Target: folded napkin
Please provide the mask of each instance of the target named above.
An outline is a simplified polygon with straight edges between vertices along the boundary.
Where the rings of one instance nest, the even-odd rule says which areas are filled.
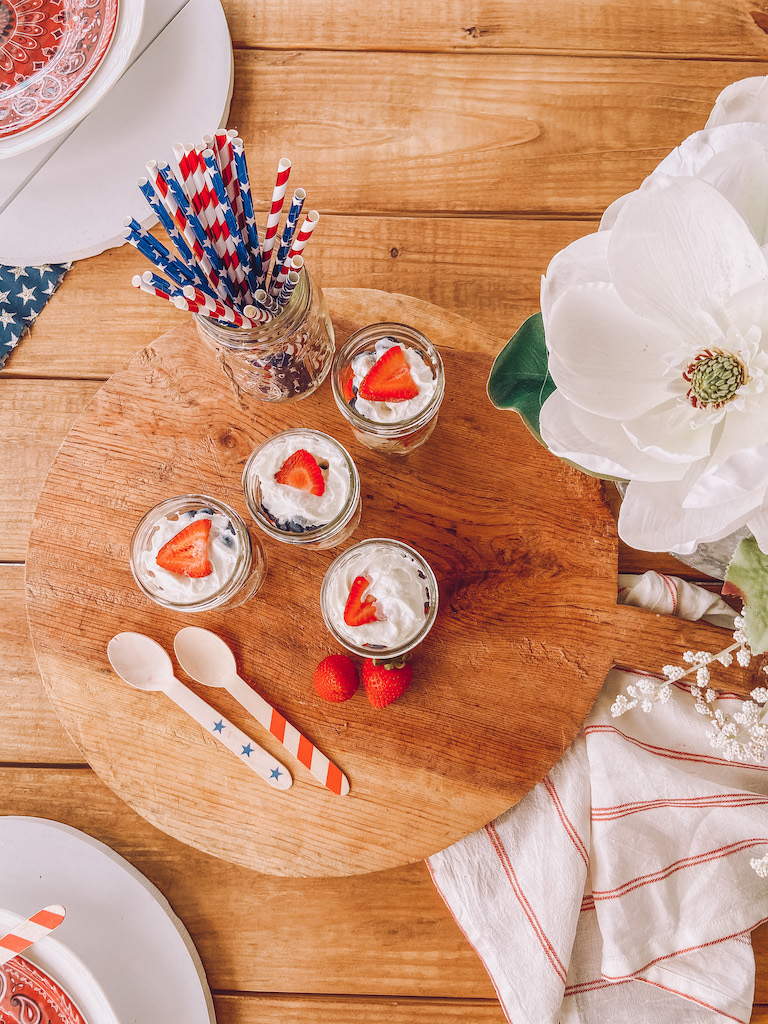
[[[25,267],[12,267],[0,265],[0,369],[4,364],[11,352],[34,322],[42,308],[59,285],[72,263]]]
[[[684,683],[675,683],[671,700],[647,715],[639,707],[616,719],[611,716],[611,703],[640,676],[614,668],[580,734],[551,773],[518,804],[480,830],[427,861],[439,892],[487,969],[508,1020],[517,1024],[633,1024],[645,1021],[684,1024],[750,1020],[754,989],[754,958],[748,932],[768,918],[768,883],[750,867],[750,859],[768,853],[768,766],[727,762],[716,756],[707,737],[707,722],[697,711]],[[725,694],[717,704],[732,715],[742,700]]]

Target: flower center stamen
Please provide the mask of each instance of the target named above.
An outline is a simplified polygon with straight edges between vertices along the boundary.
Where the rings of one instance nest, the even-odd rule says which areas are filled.
[[[714,348],[700,352],[688,365],[682,375],[685,381],[691,384],[686,396],[694,408],[719,409],[735,397],[740,387],[751,379],[743,362],[734,353]]]

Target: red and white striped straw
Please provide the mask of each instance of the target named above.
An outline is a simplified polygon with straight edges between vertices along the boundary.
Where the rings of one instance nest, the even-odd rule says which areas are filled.
[[[267,277],[272,251],[274,247],[289,176],[291,167],[291,161],[285,157],[279,161],[276,182],[273,190],[272,201],[262,248],[262,274],[259,280],[259,285],[263,287]]]
[[[190,285],[183,288],[183,296],[188,300],[195,303],[203,311],[208,311],[214,318],[219,319],[238,327],[250,327],[254,325],[237,310],[218,301],[207,295],[198,288]]]
[[[270,323],[274,318],[274,314],[261,306],[258,307],[252,304],[244,306],[243,313],[244,316],[257,323]]]
[[[220,168],[223,182],[241,233],[245,232],[245,221],[239,187],[239,183],[234,160],[233,140],[238,137],[236,130],[230,129],[225,132],[218,132],[214,134],[213,139],[214,148]]]
[[[304,258],[299,254],[287,257],[275,278],[274,293],[279,296],[284,287],[290,272],[293,271],[300,273],[304,264]]]
[[[27,949],[35,942],[47,935],[61,924],[66,914],[65,908],[59,905],[51,905],[38,912],[26,921],[20,923],[14,927],[12,931],[0,937],[0,965],[4,964]]]
[[[236,273],[232,252],[227,245],[216,210],[217,200],[211,184],[207,179],[205,166],[200,150],[191,144],[173,145],[173,151],[181,172],[186,169],[186,177],[182,177],[182,183],[194,210],[197,214],[205,232],[212,245],[229,281],[234,294],[238,295],[242,290],[241,283],[244,275]]]
[[[320,216],[317,210],[311,210],[307,215],[300,229],[295,238],[288,256],[289,261],[294,256],[301,254],[307,243],[319,220]]]

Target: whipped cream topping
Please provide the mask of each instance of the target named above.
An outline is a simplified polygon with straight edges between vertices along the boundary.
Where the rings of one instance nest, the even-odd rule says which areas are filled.
[[[210,509],[199,509],[170,515],[159,520],[151,534],[149,547],[142,551],[138,560],[138,567],[145,585],[168,601],[178,604],[189,604],[212,595],[228,582],[235,570],[240,550],[240,544],[234,527],[227,517]],[[208,557],[213,570],[207,577],[194,578],[171,572],[157,565],[156,559],[161,547],[197,519],[211,519],[208,547]]]
[[[433,371],[417,349],[402,344],[392,337],[385,337],[378,340],[373,351],[361,352],[352,359],[354,401],[352,406],[358,414],[374,422],[385,423],[399,422],[415,416],[428,406],[437,388],[437,381]],[[414,398],[399,402],[381,402],[362,399],[357,393],[363,379],[386,351],[397,346],[401,348],[408,363],[413,380],[420,393]]]
[[[438,595],[430,593],[427,578],[418,562],[409,554],[398,547],[383,543],[360,546],[333,574],[328,581],[325,596],[326,610],[339,635],[356,645],[387,650],[398,648],[417,634],[423,626],[430,606]],[[361,598],[372,597],[376,600],[377,621],[350,627],[344,620],[344,612],[353,581],[357,576],[365,576],[371,583]]]
[[[260,498],[256,497],[267,517],[274,521],[277,528],[296,533],[296,526],[307,530],[322,527],[337,518],[348,503],[352,481],[347,461],[337,445],[332,440],[309,432],[292,431],[290,436],[277,435],[272,443],[267,442],[254,460],[250,470],[260,481]],[[320,466],[325,482],[325,492],[319,496],[276,481],[274,476],[288,458],[301,448],[311,453]]]

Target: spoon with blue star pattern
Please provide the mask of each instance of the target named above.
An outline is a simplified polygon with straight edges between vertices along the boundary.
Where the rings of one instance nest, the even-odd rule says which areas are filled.
[[[175,676],[171,659],[162,646],[146,635],[133,632],[121,632],[108,642],[107,653],[112,669],[128,684],[142,691],[162,691],[211,735],[229,749],[242,762],[274,788],[287,790],[292,784],[292,777],[289,771],[272,755],[216,711]]]

